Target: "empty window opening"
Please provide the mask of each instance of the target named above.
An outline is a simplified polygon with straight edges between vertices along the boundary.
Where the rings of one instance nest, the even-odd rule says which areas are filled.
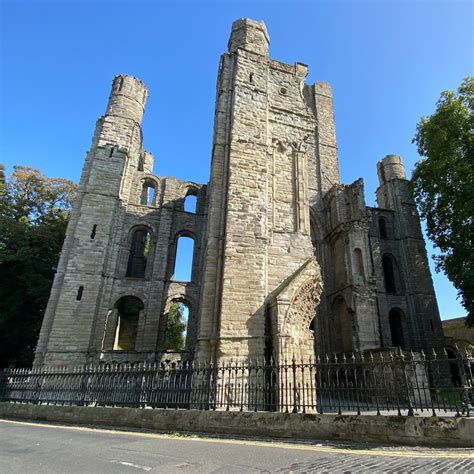
[[[393,256],[389,254],[385,254],[382,258],[382,263],[384,278],[386,292],[392,294],[396,294],[397,292],[396,275],[395,277],[396,264]]]
[[[140,313],[143,311],[144,306],[142,302],[139,298],[131,296],[121,298],[117,303],[116,308],[118,315],[114,346],[114,350],[122,350],[131,351],[135,350]]]
[[[84,287],[82,286],[81,285],[78,289],[76,297],[76,300],[79,301],[82,299]]]
[[[147,261],[151,245],[151,238],[150,234],[147,230],[139,229],[133,233],[129,256],[126,276],[134,278],[143,278],[145,277]]]
[[[139,158],[137,168],[138,171],[144,171],[144,157],[142,154]]]
[[[392,346],[396,347],[405,348],[405,342],[403,330],[403,323],[404,315],[401,310],[396,309],[392,309],[389,313],[389,322],[392,341]]]
[[[92,230],[90,237],[92,239],[94,239],[96,235],[97,228],[97,224],[94,224]]]
[[[112,157],[114,152],[114,148],[113,146],[110,150],[109,158],[110,157]]]
[[[187,212],[192,213],[196,213],[197,201],[197,196],[190,194],[185,197],[184,206],[184,210]]]
[[[361,249],[357,248],[355,248],[353,253],[354,261],[354,272],[356,276],[360,279],[364,279],[364,270],[363,257]]]
[[[149,207],[154,205],[155,201],[155,183],[147,180],[143,184],[140,203],[143,205],[149,206]]]
[[[192,269],[194,246],[194,241],[191,237],[179,236],[177,243],[177,247],[175,265],[172,279],[177,281],[190,282],[192,274]]]
[[[387,237],[387,229],[386,220],[383,218],[379,218],[378,223],[380,237],[383,239],[386,239]]]
[[[186,345],[187,331],[189,315],[189,309],[187,305],[183,303],[173,303],[166,317],[166,326],[165,349],[169,351],[181,351],[185,350]]]
[[[250,73],[249,78],[249,82],[252,83],[253,83],[253,73]]]
[[[124,83],[124,78],[121,78],[119,86],[119,91],[121,91]]]

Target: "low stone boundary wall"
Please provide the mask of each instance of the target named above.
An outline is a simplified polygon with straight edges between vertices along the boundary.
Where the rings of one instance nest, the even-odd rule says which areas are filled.
[[[434,417],[410,417],[363,415],[330,415],[225,411],[176,410],[125,408],[62,406],[26,404],[16,404],[1,402],[0,407],[0,418],[67,423],[78,425],[144,429],[157,431],[244,435],[265,437],[365,442],[388,443],[423,446],[474,447],[474,418]]]

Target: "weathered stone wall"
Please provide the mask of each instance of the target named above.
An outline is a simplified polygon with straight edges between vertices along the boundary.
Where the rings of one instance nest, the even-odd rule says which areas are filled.
[[[298,63],[289,65],[267,58],[268,38],[264,24],[250,20],[240,20],[233,25],[229,52],[222,56],[218,79],[214,147],[209,195],[207,247],[204,262],[202,300],[199,339],[200,356],[207,357],[216,354],[220,357],[246,356],[261,357],[271,351],[275,357],[279,350],[268,347],[268,339],[274,340],[276,327],[283,326],[284,315],[279,311],[281,322],[274,322],[269,334],[269,301],[274,291],[309,260],[315,258],[311,238],[310,203],[320,203],[323,191],[338,178],[337,155],[330,89],[325,85],[304,86],[308,66]],[[321,282],[318,270],[314,276],[314,288]],[[308,341],[313,339],[308,327]]]
[[[390,311],[399,309],[401,316],[405,347],[417,350],[441,347],[443,343],[443,332],[435,295],[419,218],[415,205],[410,195],[403,165],[399,156],[389,155],[378,163],[380,186],[377,190],[377,198],[380,209],[372,209],[372,224],[370,229],[371,249],[377,286],[381,339],[383,346],[393,346],[389,317]],[[382,259],[385,254],[392,257],[396,291],[388,291]],[[384,233],[381,225],[385,227]]]
[[[449,320],[442,321],[443,330],[445,336],[451,338],[455,341],[466,341],[470,343],[470,344],[474,344],[474,327],[466,327],[465,322],[467,317],[462,317]]]
[[[377,165],[380,183],[377,193],[379,208],[366,208],[362,179],[350,185],[340,184],[331,87],[327,83],[305,84],[307,66],[297,62],[291,65],[268,58],[269,37],[263,22],[241,18],[233,24],[227,52],[222,55],[218,71],[211,173],[208,186],[153,174],[154,156],[143,149],[141,123],[148,91],[136,77],[115,77],[105,116],[100,118],[84,166],[80,185],[38,343],[35,365],[72,365],[96,362],[128,362],[159,359],[164,349],[167,314],[172,302],[184,302],[190,310],[186,344],[187,356],[201,359],[247,357],[308,358],[316,352],[346,352],[398,345],[417,350],[442,344],[442,331],[418,215],[409,194],[403,165],[399,156],[389,155]],[[191,282],[177,282],[173,276],[179,237],[191,237],[195,242]],[[190,194],[198,197],[196,213],[184,211],[184,199]],[[134,299],[134,314],[122,315],[124,297]],[[121,326],[127,334],[126,350],[116,343]],[[386,282],[387,265],[391,268],[393,282]]]
[[[127,76],[119,76],[114,79],[106,115],[99,120],[90,151],[87,156],[80,184],[78,197],[75,203],[36,353],[35,365],[75,365],[99,361],[132,362],[136,360],[154,360],[163,349],[167,310],[171,301],[185,302],[190,309],[186,350],[193,351],[196,337],[200,284],[200,263],[206,201],[206,186],[152,175],[154,157],[143,149],[140,125],[147,93],[145,86],[137,79]],[[128,296],[138,297],[145,307],[140,314],[133,351],[114,351],[118,321],[117,300]],[[134,230],[148,230],[151,238],[143,278],[131,278],[126,275]],[[191,282],[180,282],[172,280],[179,236],[193,237],[195,244]],[[197,196],[196,213],[184,211],[184,199],[189,193]],[[154,187],[154,199],[150,202],[143,193],[144,185]],[[81,299],[78,292],[81,286]]]
[[[101,426],[174,432],[184,432],[272,437],[320,440],[330,439],[342,441],[388,443],[417,446],[474,447],[474,419],[464,417],[408,417],[365,415],[326,415],[258,412],[179,410],[89,407],[57,406],[0,403],[0,418],[69,423],[76,425]]]

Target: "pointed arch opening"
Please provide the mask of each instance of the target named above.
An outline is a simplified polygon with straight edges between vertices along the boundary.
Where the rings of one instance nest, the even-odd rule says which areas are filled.
[[[188,325],[190,310],[187,303],[180,301],[174,301],[171,305],[166,317],[165,348],[165,350],[173,352],[180,352],[185,350],[186,346],[188,331]]]
[[[148,257],[150,252],[151,244],[151,235],[149,231],[143,228],[139,228],[133,232],[131,242],[127,268],[126,277],[137,278],[145,278]]]
[[[119,299],[114,307],[117,311],[117,323],[115,335],[113,350],[134,351],[136,347],[137,334],[140,315],[144,308],[144,304],[138,297],[132,296],[126,296]]]

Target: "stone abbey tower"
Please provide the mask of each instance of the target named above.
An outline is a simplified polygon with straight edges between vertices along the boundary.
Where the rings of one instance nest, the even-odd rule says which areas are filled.
[[[189,310],[185,349],[179,356],[198,359],[310,357],[317,351],[339,353],[393,346],[416,350],[442,344],[442,330],[417,211],[408,193],[408,184],[400,156],[388,155],[378,163],[377,209],[365,206],[363,180],[347,185],[340,184],[331,87],[326,83],[304,84],[308,67],[300,63],[289,65],[269,58],[269,37],[264,23],[242,18],[233,23],[227,52],[222,55],[218,72],[211,173],[208,185],[152,175],[154,156],[143,148],[141,123],[148,92],[144,84],[132,76],[115,77],[105,115],[100,118],[83,168],[77,200],[73,210],[36,351],[35,365],[72,365],[103,362],[160,361],[164,356],[168,314],[174,302],[184,303]],[[178,242],[183,236],[194,239],[192,278],[186,283],[173,278]],[[191,195],[197,198],[196,212],[186,212],[183,202]]]

